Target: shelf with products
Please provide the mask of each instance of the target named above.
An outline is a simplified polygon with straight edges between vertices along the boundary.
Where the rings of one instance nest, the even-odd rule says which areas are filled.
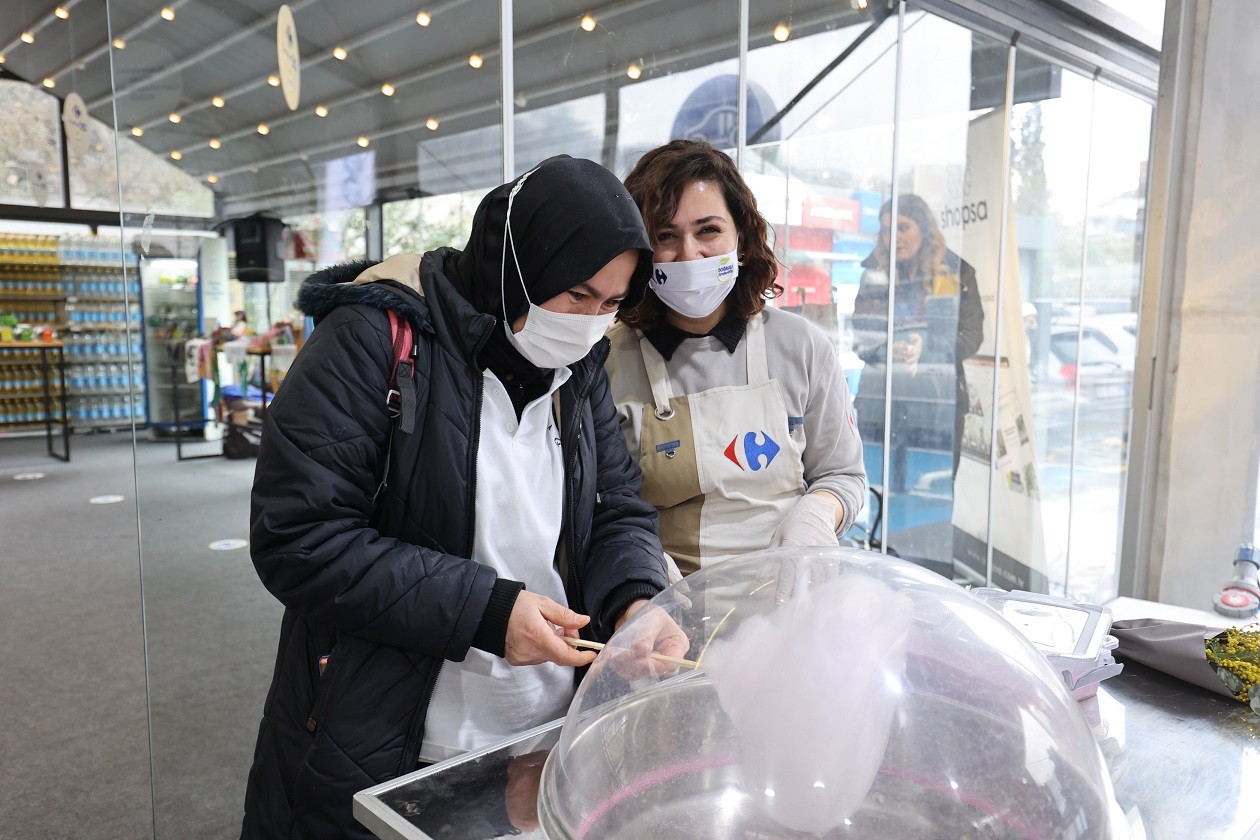
[[[58,363],[65,404],[66,427],[81,431],[118,427],[146,420],[140,282],[134,259],[124,254],[121,238],[82,233],[51,236],[0,232],[0,310],[45,336],[53,328],[63,340]],[[11,346],[0,357],[0,395],[16,392],[43,363],[37,350],[29,357]],[[0,422],[0,429],[12,429],[15,422],[27,423],[30,411],[18,411],[18,421]]]
[[[66,384],[64,346],[61,341],[0,341],[0,357],[17,362],[0,368],[0,435],[44,429],[49,455],[67,461],[70,457],[70,431],[68,399]],[[60,427],[61,452],[57,452],[54,445],[54,426]]]

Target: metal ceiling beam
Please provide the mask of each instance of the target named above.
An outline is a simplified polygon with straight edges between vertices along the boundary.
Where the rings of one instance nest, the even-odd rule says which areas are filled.
[[[26,28],[22,31],[28,31],[36,35],[55,20],[58,20],[51,9],[46,13],[47,17],[43,17],[37,22]],[[13,50],[20,46],[27,46],[21,41],[19,36],[4,47],[0,52],[6,56]],[[72,12],[74,6],[78,4],[81,0],[66,0],[66,2],[55,4],[63,7]]]
[[[104,43],[90,50],[81,57],[72,61],[50,74],[52,78],[56,79],[77,68],[83,68],[90,62],[108,54],[112,44],[112,37],[119,37],[126,41],[141,33],[155,25],[160,21],[165,22],[158,15],[148,15],[128,30],[111,37],[108,32]],[[172,9],[176,11],[188,0],[175,0],[169,4]]]
[[[358,49],[382,36],[396,32],[398,28],[396,24],[389,24],[346,42],[342,46],[351,51]],[[218,94],[229,101],[243,94],[267,87],[266,81],[256,79],[241,84],[227,91]],[[303,72],[334,59],[328,49],[325,47],[301,59]],[[430,13],[434,15],[442,14],[470,0],[449,0],[448,2],[432,7]],[[201,102],[184,107],[181,112],[185,115],[194,114],[212,107],[209,102]],[[166,123],[166,118],[158,115],[139,125],[146,130]],[[220,135],[220,139],[233,136],[242,136],[253,132],[252,127],[240,131],[235,135]],[[275,120],[262,120],[270,125],[281,124],[288,120],[279,118]],[[304,5],[319,0],[305,0]]]
[[[241,41],[256,34],[270,26],[274,28],[276,20],[275,12],[261,17],[247,27],[240,29],[228,37],[216,40],[206,48],[164,68],[160,71],[113,92],[112,96],[99,97],[88,104],[88,109],[92,110],[110,102],[125,98],[130,93],[152,84],[156,81],[192,66],[219,52],[232,47]],[[320,0],[298,0],[293,5],[292,9],[295,13],[301,9]]]
[[[387,80],[399,90],[404,87],[436,78],[447,72],[462,70],[467,67],[467,58],[459,57],[423,69],[404,77]],[[642,8],[659,4],[665,0],[635,0],[635,2],[611,4],[591,11],[593,15],[612,19],[638,11]],[[516,47],[531,46],[567,33],[557,31],[555,24],[549,24],[514,39]],[[330,110],[381,96],[379,89],[374,88],[358,91],[324,103]],[[273,130],[304,119],[322,119],[307,111],[284,112],[275,118],[261,120]],[[223,143],[252,135],[256,132],[256,127],[251,125],[218,136]],[[501,54],[496,45],[478,52],[488,62]],[[435,115],[444,121],[457,118],[450,115]],[[447,6],[449,8],[468,0],[457,0]],[[396,27],[389,27],[376,32],[396,31]],[[191,150],[181,147],[186,159]],[[165,120],[158,120],[151,124],[161,124]],[[618,75],[623,71],[618,71],[612,75]],[[289,158],[297,158],[296,153]]]
[[[1153,102],[1157,90],[1160,58],[1158,51],[1131,38],[1119,43],[1108,34],[1111,29],[1099,27],[1078,14],[1066,12],[1062,3],[1049,3],[1042,0],[914,0],[913,7],[925,10],[1003,43],[1018,41],[1019,49],[1068,67],[1130,92],[1149,102]]]

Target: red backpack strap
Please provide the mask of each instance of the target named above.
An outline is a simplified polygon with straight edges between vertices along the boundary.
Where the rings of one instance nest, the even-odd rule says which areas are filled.
[[[390,324],[393,354],[387,399],[387,407],[392,417],[398,418],[401,431],[408,434],[414,431],[417,393],[414,378],[414,337],[410,321],[400,316],[391,308],[387,313]]]

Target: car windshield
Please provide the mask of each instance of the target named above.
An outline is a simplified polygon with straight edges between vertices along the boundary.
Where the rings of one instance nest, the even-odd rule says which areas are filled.
[[[1103,343],[1093,331],[1087,330],[1080,334],[1079,353],[1077,340],[1078,334],[1074,331],[1066,331],[1054,334],[1051,338],[1051,348],[1055,355],[1062,363],[1084,365],[1118,365],[1116,350]]]

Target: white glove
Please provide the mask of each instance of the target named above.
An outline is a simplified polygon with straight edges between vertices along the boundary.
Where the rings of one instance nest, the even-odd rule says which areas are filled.
[[[663,552],[663,557],[666,565],[667,583],[671,585],[683,580],[683,576],[676,562],[668,552]]]
[[[793,508],[788,512],[774,532],[769,544],[771,548],[786,546],[838,546],[838,538],[835,531],[836,505],[820,495],[806,494],[800,498]]]

